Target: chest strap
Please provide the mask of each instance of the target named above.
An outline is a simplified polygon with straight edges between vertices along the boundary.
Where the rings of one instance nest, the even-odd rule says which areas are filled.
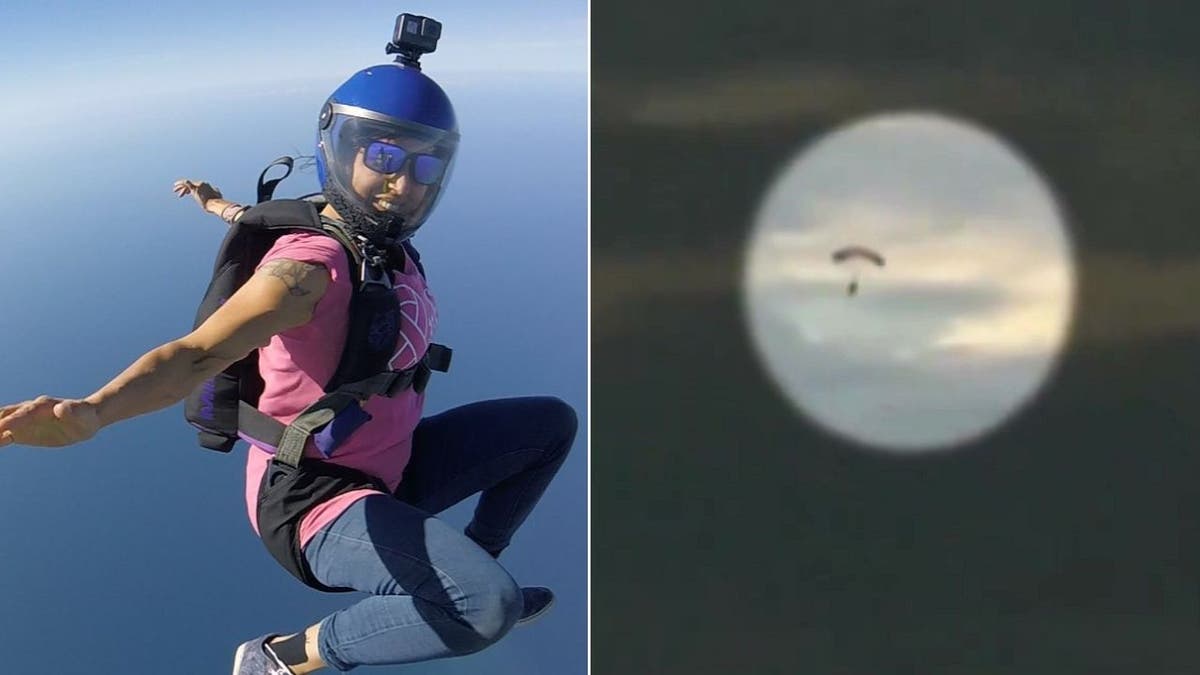
[[[288,425],[283,424],[243,401],[239,405],[238,430],[250,442],[276,448],[274,460],[292,467],[297,467],[309,438],[323,428],[340,412],[353,403],[362,402],[375,395],[392,398],[409,389],[419,393],[424,391],[432,371],[448,372],[452,350],[440,344],[430,344],[425,356],[414,366],[401,371],[386,371],[358,381],[347,383],[326,394],[305,409]]]

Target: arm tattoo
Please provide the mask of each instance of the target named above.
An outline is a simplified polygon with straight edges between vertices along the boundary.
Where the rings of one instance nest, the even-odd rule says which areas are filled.
[[[281,280],[288,288],[290,296],[306,296],[311,292],[302,288],[300,284],[308,274],[322,266],[313,264],[284,259],[277,259],[264,264],[260,269],[264,272]]]

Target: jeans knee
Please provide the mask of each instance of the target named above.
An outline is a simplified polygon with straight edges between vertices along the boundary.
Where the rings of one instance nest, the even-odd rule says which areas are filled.
[[[523,600],[521,591],[513,579],[497,564],[497,573],[489,576],[487,581],[470,597],[469,607],[461,615],[462,620],[470,627],[473,637],[465,644],[462,653],[472,653],[483,649],[497,642],[511,630],[523,611]]]
[[[553,429],[557,438],[561,440],[562,452],[563,456],[570,448],[578,429],[578,417],[573,407],[558,397],[542,397],[540,401],[543,408],[542,416],[548,428]]]

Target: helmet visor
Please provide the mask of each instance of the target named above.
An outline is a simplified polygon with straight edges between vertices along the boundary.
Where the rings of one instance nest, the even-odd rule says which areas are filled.
[[[332,122],[321,134],[328,176],[333,188],[370,218],[402,219],[405,236],[411,235],[429,215],[449,180],[459,134],[347,106],[334,106]]]

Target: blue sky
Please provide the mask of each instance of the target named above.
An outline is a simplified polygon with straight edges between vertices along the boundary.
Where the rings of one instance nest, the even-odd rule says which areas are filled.
[[[234,200],[251,201],[258,171],[278,155],[312,153],[317,110],[326,95],[356,70],[392,60],[382,52],[399,11],[432,16],[445,24],[440,46],[422,62],[455,101],[463,136],[452,185],[417,239],[439,307],[439,340],[455,348],[454,372],[429,386],[428,413],[494,395],[553,394],[574,405],[584,426],[566,464],[502,561],[520,582],[553,586],[561,599],[549,617],[472,657],[370,672],[519,675],[582,673],[586,658],[587,568],[586,326],[587,316],[587,24],[585,3],[416,3],[308,2],[252,4],[126,3],[106,9],[45,1],[0,6],[0,120],[7,138],[0,150],[0,198],[10,216],[0,226],[0,285],[8,293],[0,312],[0,404],[39,395],[86,396],[142,353],[188,331],[224,226],[169,190],[182,176],[210,180]],[[0,456],[0,647],[7,655],[4,671],[73,673],[160,673],[166,662],[183,672],[227,672],[236,643],[267,631],[297,630],[351,600],[306,591],[271,561],[248,528],[242,496],[243,450],[224,458],[198,448],[177,407],[110,427],[90,442],[58,452],[6,447]],[[287,198],[316,190],[314,172],[297,171],[276,193]],[[453,524],[465,524],[469,503],[445,515]]]
[[[6,3],[0,10],[0,91],[10,92],[0,103],[0,120],[5,126],[78,122],[82,106],[88,114],[126,112],[157,98],[204,92],[214,96],[235,91],[294,88],[306,83],[338,81],[358,69],[385,60],[382,48],[390,37],[396,14],[402,11],[434,17],[445,25],[442,46],[425,61],[440,73],[551,72],[586,73],[586,5],[582,2],[416,2],[399,4],[376,2],[214,2],[210,3],[138,2],[105,8],[101,4],[52,1]]]

